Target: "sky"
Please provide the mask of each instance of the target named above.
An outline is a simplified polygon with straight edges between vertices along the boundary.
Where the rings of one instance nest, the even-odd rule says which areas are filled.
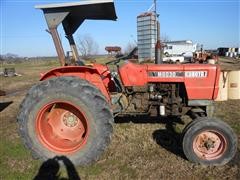
[[[170,40],[191,40],[195,43],[203,44],[205,49],[216,49],[219,47],[240,47],[240,0],[157,0],[157,12],[160,14],[161,34],[170,38]],[[47,26],[42,11],[34,8],[35,5],[51,3],[68,2],[74,2],[74,0],[0,0],[0,54],[12,53],[21,56],[55,56],[56,52],[50,35],[46,32]],[[124,49],[128,43],[134,43],[137,39],[137,28],[136,17],[140,14],[147,11],[152,4],[154,0],[115,0],[115,7],[118,18],[118,21],[96,21],[88,20],[83,23],[74,35],[76,40],[85,35],[89,35],[99,44],[99,53],[105,53],[104,46],[115,45],[120,46]],[[58,27],[65,51],[70,49],[61,26]]]

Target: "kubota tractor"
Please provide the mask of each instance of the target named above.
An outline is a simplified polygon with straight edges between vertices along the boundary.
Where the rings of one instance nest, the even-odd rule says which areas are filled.
[[[98,64],[86,65],[80,60],[73,37],[74,33],[85,19],[100,20],[117,20],[113,0],[98,1],[88,1],[38,6],[36,7],[43,10],[48,26],[48,31],[52,36],[60,62],[62,66],[45,73],[41,78],[39,83],[30,89],[20,107],[18,118],[20,133],[26,147],[31,151],[35,157],[45,160],[58,155],[65,155],[76,165],[85,165],[97,160],[109,143],[115,116],[133,116],[140,115],[160,117],[180,117],[189,113],[194,115],[192,120],[183,131],[182,146],[184,154],[190,161],[207,165],[222,165],[228,163],[235,155],[237,148],[237,138],[232,129],[225,123],[212,117],[213,101],[217,97],[220,69],[217,65],[203,64],[135,64],[127,60],[119,65],[119,59],[112,61],[105,65]],[[64,29],[75,59],[75,65],[67,65],[62,45],[56,28],[62,23]],[[108,64],[117,66],[117,71],[110,71]]]

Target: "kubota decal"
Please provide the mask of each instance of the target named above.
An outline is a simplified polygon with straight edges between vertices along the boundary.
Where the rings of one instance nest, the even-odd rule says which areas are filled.
[[[207,71],[185,71],[185,77],[190,78],[198,78],[207,77]]]

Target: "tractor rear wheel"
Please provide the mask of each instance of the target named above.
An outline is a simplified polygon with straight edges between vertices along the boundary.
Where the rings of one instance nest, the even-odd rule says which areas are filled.
[[[61,77],[57,78],[54,78],[44,81],[37,85],[31,88],[20,107],[20,112],[18,116],[19,131],[26,147],[31,150],[34,156],[43,160],[46,160],[57,155],[65,155],[76,165],[85,165],[97,160],[109,143],[112,130],[113,115],[112,114],[109,105],[102,94],[97,88],[86,81],[75,77]]]
[[[213,119],[203,118],[205,119],[192,121],[186,128],[185,133],[183,139],[183,151],[188,160],[195,163],[199,163],[203,165],[223,165],[229,162],[234,156],[237,150],[237,138],[232,129],[225,123],[219,120]]]

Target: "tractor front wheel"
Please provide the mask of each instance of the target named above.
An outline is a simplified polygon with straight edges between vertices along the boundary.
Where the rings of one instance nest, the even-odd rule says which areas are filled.
[[[18,119],[20,134],[27,148],[31,150],[35,157],[45,160],[53,157],[57,155],[65,155],[76,165],[85,165],[97,160],[110,141],[110,136],[112,132],[112,125],[113,117],[109,105],[102,94],[97,88],[86,81],[75,77],[60,77],[44,81],[30,89],[24,101],[22,102]]]
[[[195,163],[199,163],[205,165],[223,165],[229,162],[234,156],[237,150],[237,138],[232,129],[225,123],[219,120],[213,119],[204,118],[204,120],[196,120],[191,122],[186,128],[185,133],[183,139],[183,149],[184,153],[188,160]]]

